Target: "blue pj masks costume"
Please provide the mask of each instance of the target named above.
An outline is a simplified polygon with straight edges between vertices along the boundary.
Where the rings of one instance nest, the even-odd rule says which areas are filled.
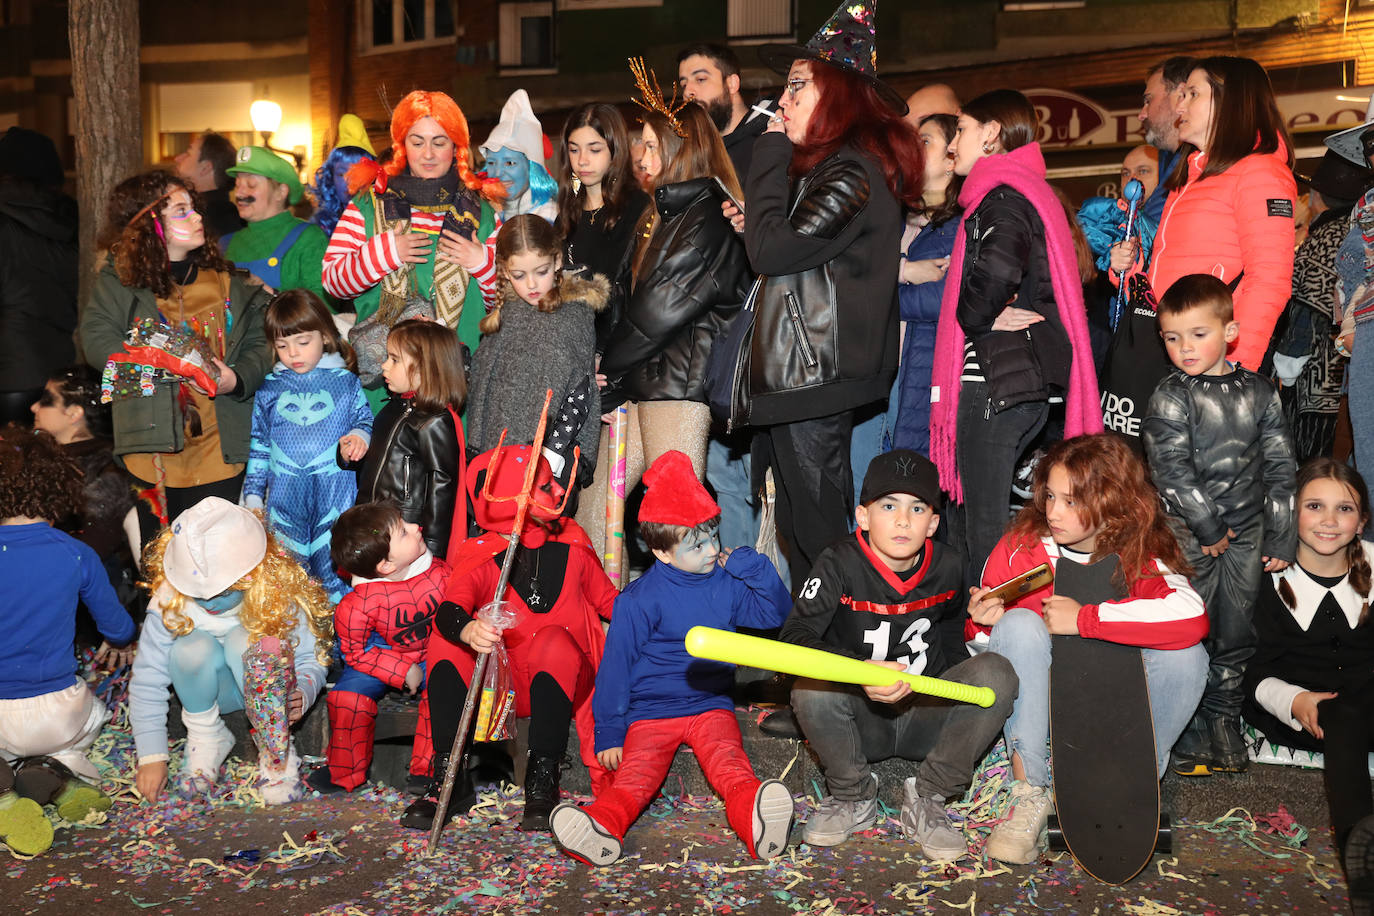
[[[339,515],[354,504],[357,491],[355,472],[339,468],[335,457],[339,439],[352,432],[369,442],[374,419],[356,375],[349,371],[338,353],[325,353],[314,369],[300,374],[278,363],[255,393],[251,430],[250,454],[244,487],[244,504],[251,508],[266,507],[267,521],[284,547],[322,584],[332,601],[337,602],[348,590],[330,562],[330,532]]]

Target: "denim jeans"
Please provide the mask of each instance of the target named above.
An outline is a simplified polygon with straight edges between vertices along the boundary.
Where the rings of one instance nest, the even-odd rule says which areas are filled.
[[[966,556],[968,561],[968,582],[979,582],[987,558],[1006,528],[1010,518],[1011,490],[1017,463],[1047,422],[1049,411],[1046,401],[1025,402],[995,413],[989,409],[989,391],[986,383],[970,382],[962,385],[959,397],[956,440],[958,468],[963,490],[965,515]]]
[[[1012,608],[993,627],[987,652],[1000,654],[1010,661],[1019,679],[1020,690],[1004,731],[1009,756],[1019,752],[1027,781],[1034,786],[1050,787],[1049,758],[1051,637],[1040,615],[1025,608]],[[1181,650],[1142,649],[1154,728],[1157,773],[1162,779],[1169,757],[1170,750],[1197,708],[1206,681],[1208,661],[1205,649],[1200,644]]]
[[[804,679],[796,681],[791,697],[794,713],[824,772],[828,794],[847,802],[874,797],[871,763],[894,757],[922,761],[915,774],[918,793],[923,797],[958,798],[967,790],[972,774],[1002,728],[1017,693],[1017,682],[1010,663],[998,656],[988,653],[958,663],[940,674],[942,679],[992,688],[997,698],[989,708],[914,693],[898,704],[871,702],[858,686]]]
[[[719,530],[720,546],[727,549],[743,546],[754,547],[759,532],[760,508],[752,489],[751,468],[748,436],[735,433],[727,435],[714,429],[707,445],[706,480],[714,491],[716,500],[721,510],[721,521]]]
[[[1352,428],[1355,466],[1368,478],[1374,466],[1374,323],[1366,321],[1356,325],[1352,354],[1346,378],[1349,412]],[[1374,540],[1374,526],[1366,525],[1363,534],[1364,540]]]
[[[878,455],[893,449],[893,423],[897,415],[899,394],[895,385],[887,401],[871,404],[857,409],[851,438],[850,459],[853,489],[856,499],[862,490],[862,481],[872,460]],[[851,531],[856,527],[856,521],[851,514],[849,521]]]

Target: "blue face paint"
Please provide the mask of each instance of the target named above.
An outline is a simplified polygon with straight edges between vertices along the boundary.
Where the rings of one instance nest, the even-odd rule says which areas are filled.
[[[515,201],[529,189],[530,168],[528,159],[524,154],[506,147],[490,152],[485,162],[485,169],[487,174],[498,179],[504,184],[507,194],[507,208],[513,206]]]
[[[689,531],[674,548],[670,565],[685,572],[704,575],[710,573],[716,564],[720,549],[717,531],[713,529],[709,534],[696,530]]]
[[[224,613],[238,606],[242,602],[244,592],[232,588],[210,598],[196,599],[197,604],[207,612],[216,615]]]

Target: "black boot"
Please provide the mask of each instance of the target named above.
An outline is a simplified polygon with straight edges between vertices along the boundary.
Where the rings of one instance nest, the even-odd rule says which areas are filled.
[[[1246,771],[1250,761],[1242,730],[1241,720],[1239,716],[1209,716],[1207,723],[1211,746],[1212,760],[1211,768],[1216,771],[1232,773],[1241,773]]]
[[[1171,767],[1176,774],[1183,776],[1210,776],[1212,772],[1213,757],[1209,730],[1203,714],[1199,711],[1194,716],[1173,747]]]
[[[549,831],[549,816],[560,799],[561,758],[541,755],[530,752],[525,773],[524,786],[524,813],[518,828],[523,831]]]
[[[447,755],[435,755],[433,762],[434,780],[430,791],[407,806],[400,819],[401,826],[421,830],[431,830],[438,812],[442,781],[448,765]],[[461,814],[466,814],[477,800],[470,773],[462,766],[456,776],[445,820],[446,822]]]

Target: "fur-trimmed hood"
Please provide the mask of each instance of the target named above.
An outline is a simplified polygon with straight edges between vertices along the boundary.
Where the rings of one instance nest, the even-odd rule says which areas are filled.
[[[599,313],[608,307],[610,295],[610,282],[603,276],[581,268],[565,270],[559,284],[559,306],[578,301],[584,302],[593,313]],[[505,283],[504,290],[503,306],[514,301],[518,298],[509,285]]]

